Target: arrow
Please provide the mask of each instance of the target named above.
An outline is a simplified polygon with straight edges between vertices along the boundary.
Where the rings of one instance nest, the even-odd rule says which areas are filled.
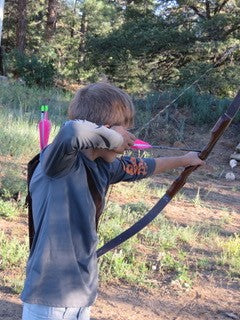
[[[173,150],[190,151],[198,152],[198,153],[202,151],[200,150],[184,148],[170,147],[159,145],[158,146],[149,144],[148,142],[143,141],[139,139],[137,139],[136,141],[135,139],[134,145],[130,148],[137,150],[142,150],[154,148],[155,149],[160,149]]]
[[[49,119],[48,118],[48,106],[44,105],[42,105],[41,108],[41,119],[38,124],[39,131],[40,149],[43,150],[48,144],[49,137],[51,128],[51,123]]]

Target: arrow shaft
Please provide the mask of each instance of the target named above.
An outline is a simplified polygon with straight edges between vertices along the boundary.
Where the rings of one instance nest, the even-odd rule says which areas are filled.
[[[151,146],[151,148],[159,149],[174,150],[188,151],[188,152],[192,151],[194,152],[198,152],[198,153],[202,151],[200,150],[194,149],[184,148],[172,147],[162,146],[158,145],[160,146]]]
[[[202,151],[200,150],[192,149],[188,148],[184,148],[172,147],[160,145],[155,145],[153,146],[147,142],[143,141],[139,139],[137,139],[136,141],[135,139],[134,145],[130,148],[137,150],[152,149],[150,148],[159,149],[174,150],[189,151],[187,152],[192,151],[200,153]]]

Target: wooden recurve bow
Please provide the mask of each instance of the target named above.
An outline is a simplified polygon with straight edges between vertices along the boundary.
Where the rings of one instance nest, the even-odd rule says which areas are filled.
[[[173,182],[164,195],[154,206],[146,215],[129,228],[113,239],[108,242],[99,249],[97,251],[97,257],[99,257],[111,250],[125,241],[140,231],[150,223],[154,219],[158,216],[166,206],[185,184],[189,175],[200,166],[190,166],[185,168],[178,178]],[[239,90],[236,96],[230,105],[224,113],[218,120],[211,131],[211,134],[209,142],[203,150],[199,154],[199,158],[203,160],[207,159],[207,158],[217,142],[231,123],[236,115],[240,108],[240,92]]]

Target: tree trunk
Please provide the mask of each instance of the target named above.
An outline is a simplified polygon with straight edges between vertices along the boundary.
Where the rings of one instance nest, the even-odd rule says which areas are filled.
[[[206,17],[209,21],[211,19],[210,6],[209,0],[206,0],[205,6],[206,10]]]
[[[48,41],[52,38],[56,30],[57,14],[58,4],[58,0],[48,0],[48,5],[47,20],[45,32],[45,39]]]
[[[3,18],[4,6],[5,1],[4,0],[0,0],[0,47],[1,47],[2,31]]]
[[[3,65],[3,49],[1,45],[2,33],[3,16],[4,9],[4,5],[5,1],[4,0],[0,0],[0,74],[2,75],[4,74]]]
[[[86,52],[86,34],[88,26],[88,22],[86,18],[86,12],[84,8],[83,10],[81,24],[80,31],[80,35],[79,52],[79,61],[80,63],[84,60]]]
[[[73,18],[71,28],[70,35],[72,39],[74,36],[75,19],[76,12],[76,8],[77,0],[74,0],[73,9]]]
[[[27,9],[27,0],[18,0],[18,6],[17,10],[18,20],[16,35],[17,39],[17,48],[19,52],[24,53],[25,48],[26,44],[26,35],[27,21],[26,17]]]
[[[3,48],[4,47],[0,46],[0,75],[4,75],[5,74],[3,64]]]

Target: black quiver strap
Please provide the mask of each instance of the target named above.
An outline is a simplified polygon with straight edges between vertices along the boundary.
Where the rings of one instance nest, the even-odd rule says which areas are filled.
[[[90,171],[87,166],[86,168],[87,178],[89,189],[96,207],[96,231],[98,228],[99,222],[103,209],[102,197],[101,196],[95,184],[92,176]]]
[[[25,202],[28,208],[28,219],[29,237],[29,245],[30,249],[31,249],[35,232],[34,229],[33,217],[32,210],[32,200],[30,194],[29,187],[32,176],[36,168],[39,163],[40,159],[40,154],[38,154],[28,163],[27,168],[27,181],[28,191],[26,199],[26,202]]]

